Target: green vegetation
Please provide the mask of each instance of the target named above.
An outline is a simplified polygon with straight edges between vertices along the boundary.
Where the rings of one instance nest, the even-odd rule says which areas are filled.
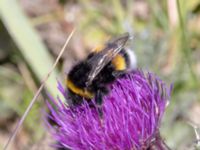
[[[134,49],[138,59],[138,67],[144,70],[156,73],[158,75],[169,84],[173,83],[174,86],[172,94],[172,98],[165,114],[164,120],[161,126],[162,132],[162,136],[166,139],[166,143],[173,149],[194,148],[196,138],[193,126],[200,128],[200,42],[200,2],[197,0],[186,1],[188,0],[167,0],[163,1],[155,0],[140,1],[136,0],[132,1],[130,0],[122,1],[118,0],[106,1],[76,0],[78,1],[51,1],[41,0],[33,2],[26,0],[0,0],[0,106],[0,145],[4,144],[16,123],[25,110],[45,75],[47,74],[60,50],[72,29],[76,27],[77,31],[69,45],[59,64],[52,74],[46,85],[47,91],[56,97],[57,93],[56,79],[60,78],[61,83],[64,79],[65,73],[75,61],[81,59],[92,49],[105,41],[110,37],[116,36],[120,33],[129,31],[134,37],[129,46]],[[13,144],[19,148],[28,146],[32,146],[43,138],[45,133],[42,121],[41,114],[47,94],[45,89],[25,121],[23,130],[17,137],[18,141]]]

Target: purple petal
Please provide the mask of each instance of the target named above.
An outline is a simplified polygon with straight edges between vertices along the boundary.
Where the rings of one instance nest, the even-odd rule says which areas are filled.
[[[51,96],[50,99],[56,107],[56,111],[48,102],[47,105],[50,110],[52,115],[52,119],[56,122],[58,126],[48,125],[54,139],[61,144],[62,147],[69,148],[73,150],[86,150],[90,149],[99,150],[109,149],[124,150],[141,149],[150,146],[158,131],[161,120],[167,104],[169,100],[172,87],[167,87],[163,82],[151,73],[146,74],[141,71],[137,71],[129,74],[110,85],[111,92],[106,96],[104,98],[104,102],[102,106],[103,118],[99,118],[98,112],[96,108],[90,108],[87,102],[84,102],[83,105],[72,108],[66,107],[61,101],[57,105]],[[59,83],[58,89],[66,98],[66,93],[62,85]]]

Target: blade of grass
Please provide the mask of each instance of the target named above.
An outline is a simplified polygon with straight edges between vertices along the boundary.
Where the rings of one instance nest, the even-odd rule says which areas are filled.
[[[152,12],[153,17],[154,17],[157,24],[161,27],[163,28],[161,29],[168,30],[168,22],[167,17],[164,12],[164,11],[160,9],[158,1],[154,0],[149,0],[147,1]]]
[[[42,42],[40,38],[32,26],[20,7],[17,0],[0,0],[0,16],[4,24],[11,36],[14,41],[30,67],[40,81],[41,81],[48,72],[51,67],[53,64],[53,59],[49,53],[47,49]],[[56,94],[57,89],[56,88],[57,84],[56,77],[58,77],[58,72],[57,74],[56,68],[52,73],[50,79],[47,81],[46,86],[47,90],[54,96],[58,95]]]
[[[118,22],[120,25],[124,20],[125,19],[124,16],[125,18],[124,9],[123,8],[120,0],[112,0],[112,3],[114,11],[115,14]]]
[[[24,121],[27,115],[31,109],[33,105],[37,99],[46,82],[50,76],[52,72],[55,68],[57,64],[63,53],[64,52],[67,45],[72,36],[75,31],[76,30],[73,30],[66,41],[58,56],[55,62],[46,76],[42,82],[40,87],[37,91],[30,103],[22,117],[16,127],[13,133],[9,138],[8,141],[5,146],[4,149],[5,150],[7,149],[10,143],[15,137],[20,128]]]
[[[194,71],[192,67],[191,52],[191,50],[189,46],[187,37],[186,32],[187,30],[185,26],[185,22],[183,17],[181,13],[181,6],[179,0],[177,0],[178,14],[180,26],[181,34],[181,42],[182,40],[181,44],[182,42],[181,48],[183,52],[184,57],[187,63],[190,70],[191,75],[194,85],[197,85],[197,87],[199,82]]]
[[[121,33],[123,30],[123,25],[127,18],[125,17],[127,17],[125,13],[125,11],[120,0],[112,0],[112,4],[113,8],[114,11],[113,11],[115,15],[116,19],[116,25],[115,23],[116,28],[115,32],[117,33]]]

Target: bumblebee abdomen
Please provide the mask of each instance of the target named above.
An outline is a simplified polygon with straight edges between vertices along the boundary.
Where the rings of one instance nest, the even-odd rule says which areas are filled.
[[[83,99],[90,100],[94,98],[97,104],[101,104],[103,100],[104,95],[108,94],[109,90],[108,84],[112,83],[118,78],[123,76],[129,70],[135,69],[136,65],[136,60],[134,57],[134,53],[129,50],[124,48],[124,46],[129,38],[129,34],[125,34],[101,46],[96,48],[93,52],[91,52],[85,60],[74,66],[68,75],[66,82],[66,87],[67,87],[72,104],[81,104]],[[133,58],[135,60],[130,60]]]
[[[137,63],[136,57],[133,51],[132,50],[123,48],[120,52],[120,53],[115,56],[112,60],[112,63],[115,69],[115,71],[128,71],[136,69]]]
[[[115,70],[119,71],[126,70],[127,66],[127,63],[125,57],[124,57],[120,54],[117,55],[113,58],[112,63],[115,68]]]

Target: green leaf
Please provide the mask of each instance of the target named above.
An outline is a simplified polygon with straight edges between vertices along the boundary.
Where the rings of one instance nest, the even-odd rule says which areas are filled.
[[[17,0],[0,0],[0,16],[5,26],[13,39],[24,57],[33,71],[40,81],[44,78],[49,71],[53,64],[53,60],[46,47],[45,47],[37,33],[30,23],[30,22],[20,7],[20,6]],[[57,88],[56,78],[58,75],[56,68],[51,74],[51,75],[46,83],[46,87],[50,93],[54,96],[58,95]]]

